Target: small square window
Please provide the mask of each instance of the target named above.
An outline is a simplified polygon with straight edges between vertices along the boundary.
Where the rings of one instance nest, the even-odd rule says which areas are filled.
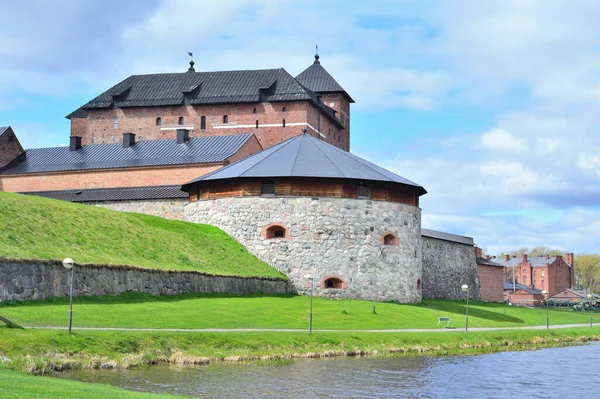
[[[261,195],[266,196],[274,196],[275,194],[274,185],[274,180],[272,179],[266,179],[261,181]]]
[[[368,186],[364,186],[360,185],[362,186],[358,186],[357,190],[358,198],[361,199],[366,199],[370,198],[370,187]]]

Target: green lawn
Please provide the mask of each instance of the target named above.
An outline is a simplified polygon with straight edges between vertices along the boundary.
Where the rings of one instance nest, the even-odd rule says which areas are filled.
[[[31,196],[0,192],[0,258],[61,260],[66,257],[72,257],[76,262],[115,265],[130,265],[138,267],[183,270],[194,270],[214,274],[244,276],[276,277],[286,279],[284,275],[251,254],[239,243],[216,227],[163,219],[146,215],[113,211],[97,207]]]
[[[176,296],[153,296],[129,293],[121,296],[107,297],[78,297],[74,299],[73,322],[74,328],[83,327],[192,328],[306,328],[308,323],[309,296],[263,296],[257,295],[249,297],[184,295]],[[314,297],[313,320],[313,329],[383,329],[436,328],[438,316],[448,316],[456,328],[465,328],[465,303],[460,301],[426,300],[421,304],[380,303],[356,300],[333,300]],[[478,302],[471,302],[469,308],[469,327],[500,327],[545,325],[546,315],[545,309],[531,309]],[[32,301],[13,304],[7,303],[0,305],[0,314],[18,324],[30,326],[66,326],[68,314],[68,297],[44,301]],[[574,312],[566,310],[550,310],[550,324],[576,324],[589,322],[589,313]],[[372,313],[372,306],[376,306],[376,314]],[[599,323],[600,317],[594,316]]]
[[[124,398],[139,399],[182,398],[181,396],[165,395],[142,393],[111,387],[106,385],[86,383],[66,380],[62,379],[27,375],[12,371],[0,370],[0,398],[7,399],[62,399],[105,399]]]

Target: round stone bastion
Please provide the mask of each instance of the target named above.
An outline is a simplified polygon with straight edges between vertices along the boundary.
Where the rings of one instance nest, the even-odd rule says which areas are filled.
[[[418,206],[392,201],[329,197],[242,196],[212,199],[203,199],[185,205],[183,220],[217,226],[233,237],[259,258],[286,274],[300,293],[310,293],[311,281],[303,276],[310,274],[314,281],[314,294],[328,297],[365,299],[378,301],[421,302],[422,257],[421,250],[421,211]]]

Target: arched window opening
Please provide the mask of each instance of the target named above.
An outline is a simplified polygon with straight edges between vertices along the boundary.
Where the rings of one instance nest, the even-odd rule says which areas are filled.
[[[228,123],[228,115],[223,115],[223,123],[226,124]]]
[[[253,108],[253,113],[256,114],[257,112],[257,108]]]
[[[381,241],[383,244],[384,245],[397,246],[399,243],[399,241],[397,237],[392,233],[387,233],[382,237]]]
[[[162,119],[161,117],[157,117],[156,120],[156,126],[161,126],[162,124]]]
[[[115,115],[113,118],[113,128],[115,128],[115,129],[119,127],[119,121],[117,116]]]
[[[206,118],[205,116],[201,116],[201,130],[206,130]]]
[[[416,285],[418,290],[421,290],[422,288],[421,279],[419,279],[418,278],[417,283]]]
[[[289,235],[287,230],[286,227],[280,224],[274,224],[266,226],[263,229],[263,238],[268,239],[289,238]]]
[[[178,124],[181,125],[185,124],[184,123],[184,117],[182,116],[180,116],[178,120]]]
[[[285,106],[282,108],[282,112],[286,112],[286,108]]]
[[[345,289],[346,287],[346,282],[339,276],[328,276],[322,280],[320,284],[320,288],[325,289]]]

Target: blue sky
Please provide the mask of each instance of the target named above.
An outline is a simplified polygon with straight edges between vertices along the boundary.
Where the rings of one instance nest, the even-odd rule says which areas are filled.
[[[186,71],[189,51],[194,52],[197,70],[283,68],[295,76],[313,62],[314,45],[318,43],[322,64],[353,97],[351,137],[351,151],[424,186],[430,192],[422,198],[423,227],[474,237],[476,243],[492,254],[512,248],[546,246],[577,252],[600,252],[600,111],[600,37],[596,32],[600,3],[551,0],[425,1],[347,1],[225,0],[217,2],[184,0],[74,1],[28,1],[4,3],[0,36],[0,125],[11,125],[26,148],[67,145],[70,122],[63,117],[114,84],[132,74]]]

